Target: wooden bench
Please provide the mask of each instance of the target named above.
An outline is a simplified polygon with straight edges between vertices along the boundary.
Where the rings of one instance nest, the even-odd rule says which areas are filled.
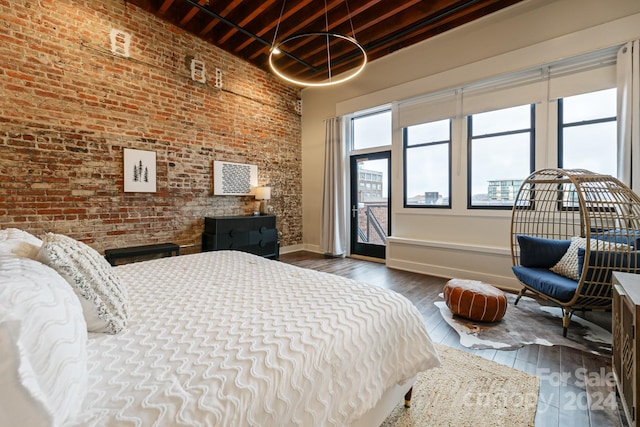
[[[161,244],[156,244],[136,246],[122,248],[106,249],[105,252],[105,259],[114,267],[117,259],[147,255],[160,254],[164,254],[171,257],[174,252],[177,257],[179,254],[179,245],[174,243],[159,243]]]

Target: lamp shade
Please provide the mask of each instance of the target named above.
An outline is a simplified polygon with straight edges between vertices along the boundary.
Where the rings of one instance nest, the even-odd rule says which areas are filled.
[[[258,200],[270,200],[271,194],[271,187],[265,186],[261,186],[263,187],[256,187],[255,192],[255,198]]]

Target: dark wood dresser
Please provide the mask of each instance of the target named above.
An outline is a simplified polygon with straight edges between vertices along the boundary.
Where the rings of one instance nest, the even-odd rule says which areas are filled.
[[[262,215],[260,216],[235,216],[205,217],[204,232],[202,236],[202,251],[229,250],[236,250],[250,253],[273,259],[279,259],[279,238],[276,226],[276,215]]]
[[[628,423],[632,427],[638,425],[638,414],[640,402],[640,370],[638,364],[638,359],[640,348],[638,336],[640,323],[640,275],[620,272],[613,272],[613,308],[612,312],[613,356],[613,370],[617,387]]]

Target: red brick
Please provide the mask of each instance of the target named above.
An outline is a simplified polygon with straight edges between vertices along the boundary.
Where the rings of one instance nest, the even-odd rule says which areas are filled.
[[[278,215],[278,227],[285,231],[282,245],[302,243],[300,118],[293,110],[299,90],[285,85],[270,75],[182,31],[125,2],[102,3],[89,0],[42,0],[25,9],[22,1],[12,2],[2,19],[11,26],[11,31],[0,35],[1,62],[11,64],[1,72],[0,120],[5,137],[0,138],[1,227],[15,226],[40,233],[44,230],[67,233],[73,229],[73,237],[88,241],[97,249],[166,240],[188,245],[199,245],[203,216],[250,213],[254,203],[253,197],[211,196],[213,159],[258,164],[261,183],[269,183],[274,187],[272,205]],[[156,193],[123,193],[123,147],[156,151],[158,169]],[[195,54],[206,63],[210,81],[215,67],[223,70],[224,92],[191,81],[182,61],[173,60]],[[97,52],[84,46],[108,48],[110,28],[122,28],[132,34],[132,61]]]

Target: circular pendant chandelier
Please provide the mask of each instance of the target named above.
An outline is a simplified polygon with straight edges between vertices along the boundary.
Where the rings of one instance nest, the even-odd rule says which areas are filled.
[[[335,32],[329,31],[327,4],[325,0],[325,30],[300,33],[289,36],[281,41],[276,41],[286,2],[284,0],[268,59],[269,65],[274,74],[286,81],[300,86],[319,87],[339,84],[347,81],[355,77],[363,71],[367,62],[367,53],[361,44],[356,40],[347,0],[345,3],[353,37],[348,36]],[[296,52],[304,52],[305,60],[300,59]]]

